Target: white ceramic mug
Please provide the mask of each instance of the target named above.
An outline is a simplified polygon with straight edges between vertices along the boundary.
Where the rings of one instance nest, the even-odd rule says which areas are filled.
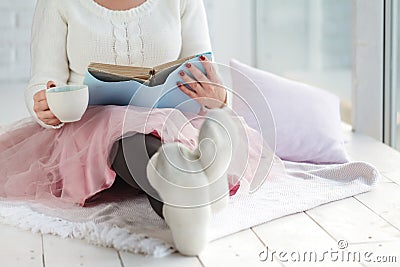
[[[88,106],[89,100],[89,95],[88,86],[84,85],[67,85],[65,86],[55,87],[46,90],[46,96],[49,108],[52,113],[62,122],[72,122],[79,121],[82,117],[86,110]]]

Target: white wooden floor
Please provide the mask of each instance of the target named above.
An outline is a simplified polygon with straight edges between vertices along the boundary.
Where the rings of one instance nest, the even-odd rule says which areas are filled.
[[[364,160],[376,166],[383,173],[383,178],[374,190],[368,193],[318,207],[309,211],[289,216],[263,224],[211,243],[203,254],[198,257],[189,258],[174,254],[166,258],[156,259],[89,245],[83,240],[65,240],[52,236],[35,234],[4,225],[0,225],[0,267],[70,267],[91,266],[95,267],[160,266],[188,267],[195,266],[225,266],[229,267],[244,266],[400,266],[400,153],[370,138],[349,133],[350,143],[346,146],[352,160]],[[353,253],[362,252],[370,256],[370,262],[343,264],[340,259],[335,262],[324,252],[331,253],[334,261],[337,251],[341,252],[337,244],[339,240],[344,240],[341,245],[348,243],[348,251]],[[309,261],[294,262],[290,256],[292,252],[310,255],[314,251],[318,253],[320,260],[325,254],[325,261],[311,265]],[[19,110],[21,114],[16,114],[14,119],[6,115],[6,101],[2,101],[0,118],[2,123],[24,116],[26,112],[22,106]],[[396,263],[374,263],[375,256],[395,256]],[[268,245],[270,255],[267,260],[265,251]],[[271,251],[277,252],[271,263]],[[18,99],[23,95],[20,89]]]

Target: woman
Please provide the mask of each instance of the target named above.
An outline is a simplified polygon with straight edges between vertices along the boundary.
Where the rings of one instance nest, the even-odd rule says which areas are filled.
[[[123,125],[124,117],[126,111],[124,107],[90,107],[81,121],[64,125],[49,109],[46,98],[45,90],[52,87],[68,84],[82,84],[85,72],[90,62],[150,67],[170,61],[212,50],[210,42],[204,6],[201,0],[60,0],[38,0],[33,23],[31,49],[31,78],[25,94],[27,107],[39,125],[30,124],[1,136],[0,140],[1,158],[13,157],[20,164],[4,166],[1,177],[5,186],[0,189],[0,196],[42,199],[55,197],[64,201],[82,205],[99,192],[110,187],[114,182],[116,174],[133,187],[141,189],[145,186],[151,205],[158,215],[163,217],[163,205],[157,192],[149,183],[146,173],[146,167],[148,160],[162,144],[160,136],[167,142],[180,141],[163,134],[161,126],[169,127],[177,122],[161,124],[167,117],[166,111],[153,111],[151,118],[147,119],[148,112],[132,109],[130,115],[136,119],[130,126]],[[222,107],[226,100],[225,88],[205,82],[220,83],[207,57],[200,57],[207,71],[207,76],[203,75],[194,65],[186,64],[187,72],[181,72],[182,80],[191,85],[193,92],[184,85],[177,84],[182,91],[208,108]],[[125,127],[136,134],[120,139]],[[197,254],[201,248],[196,248],[185,254]],[[202,83],[195,81],[188,76],[189,71]],[[147,120],[146,131],[139,126]],[[183,249],[191,244],[184,244]]]
[[[202,1],[174,0],[163,1],[155,0],[122,0],[118,1],[104,0],[76,0],[72,1],[46,0],[40,0],[37,5],[32,34],[32,76],[26,94],[26,101],[29,109],[39,124],[46,128],[59,128],[63,126],[49,109],[44,89],[69,83],[81,84],[87,67],[90,62],[99,62],[126,65],[138,65],[149,67],[188,56],[211,50],[206,17]],[[131,155],[136,163],[137,178],[145,176],[146,159],[156,152],[161,143],[159,139],[153,135],[143,137],[137,135],[123,142],[132,147],[137,147],[145,137],[146,146],[142,147],[142,151]],[[218,87],[203,83],[194,92],[181,85],[179,87],[183,92],[194,98],[201,97],[200,102],[209,108],[219,107],[226,99],[226,93],[223,87]],[[125,181],[138,188],[125,163],[122,147],[122,140],[119,140],[119,148],[112,167]],[[151,203],[161,217],[161,205],[150,197]],[[218,82],[212,70],[208,67],[210,82]],[[193,82],[187,74],[181,72],[183,80],[189,83]],[[196,72],[196,67],[188,65],[188,71]],[[215,99],[217,101],[206,102],[205,98]],[[207,58],[202,57],[205,63]],[[143,153],[147,150],[149,154]]]
[[[188,117],[176,109],[148,109],[136,107],[104,106],[90,106],[80,121],[64,124],[49,110],[45,92],[47,88],[69,84],[81,84],[89,62],[97,62],[148,67],[211,50],[204,6],[202,0],[38,0],[33,23],[31,49],[31,78],[25,93],[26,104],[35,120],[16,127],[0,135],[0,197],[9,199],[40,200],[52,204],[72,203],[82,205],[113,185],[117,177],[134,187],[145,191],[155,212],[164,219],[171,229],[176,247],[184,255],[198,255],[207,243],[207,232],[211,211],[219,210],[226,205],[228,189],[227,168],[234,165],[236,175],[251,180],[258,167],[260,154],[258,133],[245,128],[255,146],[246,153],[231,154],[235,146],[246,144],[238,140],[237,125],[222,108],[226,101],[226,91],[220,84],[217,74],[206,57],[199,57],[207,73],[203,73],[193,65],[187,64],[186,71],[180,73],[182,80],[194,90],[188,90],[185,84],[176,84],[181,90],[207,108],[212,109],[202,125],[196,121],[188,121]],[[194,191],[182,190],[193,187]],[[237,186],[230,191],[238,190]],[[189,73],[196,79],[190,78]]]

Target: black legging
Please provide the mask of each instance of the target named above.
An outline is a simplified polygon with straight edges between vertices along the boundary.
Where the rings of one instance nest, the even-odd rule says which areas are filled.
[[[116,155],[112,165],[113,170],[117,173],[117,179],[118,176],[131,186],[142,191],[145,191],[142,189],[143,185],[146,189],[145,193],[154,211],[163,219],[162,208],[163,210],[163,202],[159,202],[160,197],[154,188],[149,183],[146,171],[147,164],[149,160],[158,150],[162,143],[158,138],[150,134],[146,135],[137,132],[134,136],[126,137],[118,141],[118,147]],[[137,180],[142,186],[138,186]],[[156,199],[152,197],[152,196],[158,197]]]

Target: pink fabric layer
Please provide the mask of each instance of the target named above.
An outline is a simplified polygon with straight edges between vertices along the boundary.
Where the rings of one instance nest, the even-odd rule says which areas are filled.
[[[116,174],[110,167],[113,143],[122,136],[137,133],[155,133],[160,136],[163,143],[176,142],[181,142],[194,149],[197,145],[198,130],[201,124],[201,120],[188,122],[188,116],[175,109],[151,109],[137,107],[103,106],[89,107],[81,121],[67,124],[60,130],[44,129],[32,121],[0,135],[0,197],[9,199],[42,200],[57,199],[63,202],[84,205],[85,201],[100,192],[110,187],[114,182]],[[252,149],[248,166],[243,177],[250,181],[259,161],[256,149]],[[231,192],[237,190],[237,178],[235,183],[231,183]]]

